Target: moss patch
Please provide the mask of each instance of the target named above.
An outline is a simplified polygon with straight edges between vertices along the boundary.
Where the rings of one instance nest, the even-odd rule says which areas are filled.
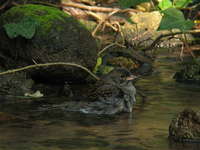
[[[62,11],[54,7],[45,6],[41,5],[27,4],[14,7],[10,9],[0,17],[0,35],[1,33],[0,47],[1,51],[0,52],[5,54],[12,59],[14,63],[8,63],[4,66],[8,66],[9,69],[32,64],[34,59],[37,63],[58,62],[72,62],[86,67],[89,69],[93,69],[95,65],[97,53],[97,48],[95,40],[91,35],[84,25],[74,18],[66,14]],[[56,78],[60,79],[73,81],[84,80],[88,74],[80,69],[74,67],[70,67],[62,68],[53,67],[50,69],[42,69],[31,74],[31,76],[42,77],[41,81],[42,80],[46,80],[48,77],[50,81],[51,80]],[[19,32],[16,37],[12,39],[8,37],[3,26],[10,24],[21,25],[24,18],[30,18],[32,23],[34,19],[39,24],[35,30],[34,36],[28,39],[23,33]],[[26,26],[27,28],[31,27]]]
[[[178,142],[184,142],[195,140],[200,141],[200,113],[198,112],[196,112],[190,109],[185,109],[175,118],[172,121],[169,128],[169,137]]]
[[[59,9],[51,7],[41,5],[27,4],[28,5],[23,5],[16,7],[11,8],[11,9],[4,14],[2,15],[2,19],[0,20],[3,20],[2,24],[14,23],[18,23],[19,22],[25,17],[30,17],[36,21],[39,22],[40,26],[38,28],[39,33],[38,31],[39,36],[45,36],[46,34],[46,33],[50,32],[53,27],[58,31],[62,31],[62,28],[59,26],[55,26],[55,20],[62,23],[62,22],[65,23],[67,17],[70,21],[74,20],[73,18],[59,10]]]

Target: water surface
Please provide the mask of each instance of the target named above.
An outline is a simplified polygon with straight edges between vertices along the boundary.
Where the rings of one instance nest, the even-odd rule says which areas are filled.
[[[14,114],[18,118],[8,120],[0,123],[0,150],[200,150],[200,144],[179,144],[171,143],[168,139],[168,128],[171,120],[178,113],[185,108],[191,108],[195,110],[200,110],[200,86],[188,85],[177,83],[172,78],[177,67],[175,59],[168,58],[163,56],[158,59],[155,64],[155,70],[153,74],[138,81],[136,85],[147,97],[143,102],[139,96],[133,113],[107,117],[103,116],[90,116],[74,113],[64,113],[58,110],[43,112],[36,112],[28,105],[2,105],[0,110]]]

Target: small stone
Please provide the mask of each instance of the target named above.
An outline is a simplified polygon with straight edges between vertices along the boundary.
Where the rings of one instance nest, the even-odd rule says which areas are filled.
[[[196,112],[190,109],[186,109],[179,113],[179,114],[176,118],[172,120],[170,125],[169,128],[169,137],[175,141],[180,142],[186,142],[199,141],[200,143],[200,124],[199,119],[200,121],[200,115]]]

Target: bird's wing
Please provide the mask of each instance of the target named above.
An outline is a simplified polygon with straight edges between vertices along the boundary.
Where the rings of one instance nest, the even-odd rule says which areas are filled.
[[[119,94],[119,90],[117,86],[113,84],[107,83],[102,84],[104,85],[95,88],[91,91],[90,92],[88,96],[89,99],[93,101],[96,101],[104,99],[108,99],[108,101],[111,97],[115,97]]]

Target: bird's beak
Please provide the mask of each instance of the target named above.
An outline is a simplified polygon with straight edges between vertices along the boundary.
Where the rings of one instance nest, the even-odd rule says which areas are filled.
[[[133,75],[131,75],[125,78],[127,79],[125,80],[129,81],[133,80],[137,78],[137,76]]]

